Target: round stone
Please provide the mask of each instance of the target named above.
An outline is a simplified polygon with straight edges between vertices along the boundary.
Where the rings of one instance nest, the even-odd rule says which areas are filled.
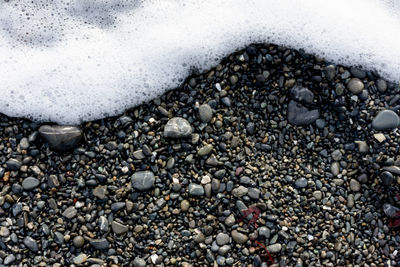
[[[376,130],[381,130],[392,129],[397,128],[400,124],[400,119],[399,117],[394,111],[390,110],[384,110],[380,112],[379,112],[377,116],[373,119],[372,123],[372,127]]]
[[[201,121],[203,122],[207,122],[211,121],[213,114],[211,107],[207,104],[204,104],[199,107],[199,116]]]
[[[37,179],[33,177],[28,177],[23,180],[22,185],[23,189],[28,191],[32,190],[37,187],[40,183],[41,182]]]
[[[229,243],[230,239],[229,235],[225,233],[219,233],[218,235],[217,233],[216,239],[216,243],[220,246],[222,246]]]
[[[83,247],[84,243],[85,243],[85,239],[81,236],[76,236],[75,238],[74,236],[73,243],[75,247],[79,248]]]
[[[186,211],[188,210],[190,206],[190,202],[187,200],[183,200],[180,205],[181,205],[181,209],[182,211]]]
[[[385,186],[389,186],[393,183],[394,179],[394,178],[393,174],[387,171],[385,171],[380,174],[380,179],[381,177],[382,182]]]
[[[183,138],[187,137],[191,135],[193,130],[190,124],[186,119],[179,117],[174,117],[168,121],[164,128],[164,136],[168,138]]]
[[[278,243],[270,245],[267,248],[267,250],[271,253],[277,253],[281,251],[282,245]]]
[[[364,84],[363,83],[360,79],[356,78],[352,78],[347,85],[347,87],[353,94],[357,94],[361,93],[364,88]]]
[[[357,192],[360,191],[361,187],[359,182],[355,179],[351,179],[350,182],[350,188],[353,192]]]
[[[233,230],[231,233],[232,238],[236,243],[241,244],[246,243],[248,239],[248,237],[244,234],[241,233],[236,230]]]

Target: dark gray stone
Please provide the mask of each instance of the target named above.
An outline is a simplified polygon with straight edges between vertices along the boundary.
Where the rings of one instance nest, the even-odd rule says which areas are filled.
[[[376,130],[381,130],[392,129],[397,128],[400,124],[400,119],[399,117],[394,111],[390,110],[384,110],[380,112],[379,112],[377,116],[373,119],[372,123],[372,127]]]
[[[148,190],[153,187],[153,186],[155,182],[155,178],[153,173],[149,171],[140,171],[134,173],[131,179],[133,188],[140,191],[144,191]]]
[[[72,219],[73,218],[77,215],[77,211],[74,206],[70,206],[72,207],[69,207],[64,211],[62,215],[68,219]]]
[[[193,196],[203,196],[204,194],[204,189],[201,185],[197,184],[192,184],[194,183],[190,184],[189,185],[189,194]]]
[[[303,103],[311,104],[312,103],[314,98],[314,94],[308,89],[303,87],[295,87],[291,89],[291,95],[292,99],[296,101],[296,102]]]
[[[41,182],[37,179],[33,177],[28,177],[23,180],[22,185],[23,189],[28,191],[32,190],[37,187],[40,183]]]
[[[43,139],[47,141],[51,149],[62,152],[71,150],[75,148],[79,143],[82,137],[82,132],[80,128],[75,126],[48,125],[44,125],[39,128],[39,133]]]
[[[296,180],[295,183],[296,188],[303,188],[307,187],[308,183],[307,179],[305,178],[300,178]]]
[[[109,244],[108,240],[104,238],[99,238],[101,239],[94,239],[90,240],[90,243],[95,249],[100,250],[106,250],[108,248]]]
[[[10,171],[15,171],[19,170],[22,164],[19,160],[15,159],[9,159],[6,163],[7,169],[12,170]]]
[[[207,122],[211,121],[213,114],[213,112],[211,108],[208,104],[204,104],[199,107],[199,116],[201,121],[203,122]]]
[[[37,252],[39,250],[38,247],[37,241],[32,238],[33,237],[28,236],[24,238],[23,242],[25,246],[29,249],[34,252]]]
[[[316,121],[319,117],[319,110],[317,109],[310,110],[299,103],[295,101],[291,100],[289,104],[288,111],[288,122],[294,125],[307,125],[311,124]]]

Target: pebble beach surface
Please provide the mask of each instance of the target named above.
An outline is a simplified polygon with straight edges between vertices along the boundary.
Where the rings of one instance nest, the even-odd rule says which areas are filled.
[[[44,125],[21,119],[0,116],[0,266],[263,266],[399,266],[399,252],[400,198],[398,194],[400,181],[399,132],[400,86],[359,68],[333,65],[320,58],[297,51],[273,45],[253,45],[227,57],[218,66],[204,73],[194,72],[179,88],[168,92],[153,101],[127,111],[121,116],[84,123],[80,127]]]

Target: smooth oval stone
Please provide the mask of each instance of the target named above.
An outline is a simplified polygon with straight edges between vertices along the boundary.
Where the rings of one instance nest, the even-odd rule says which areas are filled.
[[[164,136],[168,138],[183,138],[187,137],[191,135],[193,130],[190,124],[186,119],[179,117],[174,117],[168,121],[164,128]]]
[[[136,189],[140,191],[144,191],[148,190],[154,185],[155,179],[154,175],[152,172],[148,171],[141,171],[134,173],[131,180],[132,184],[132,186]]]
[[[99,250],[104,250],[108,248],[109,244],[108,240],[104,238],[99,238],[101,239],[92,239],[90,242],[91,245],[95,248]]]
[[[41,137],[47,141],[51,149],[62,152],[71,150],[75,148],[79,143],[82,137],[82,132],[80,128],[75,126],[47,125],[43,125],[38,130]]]
[[[380,130],[393,129],[398,127],[400,123],[400,119],[399,117],[394,111],[390,110],[384,110],[380,112],[379,112],[377,116],[373,119],[372,123],[372,127],[376,130]]]
[[[23,189],[28,191],[32,190],[37,187],[40,183],[41,182],[37,179],[33,177],[28,177],[23,180],[22,185]]]
[[[356,78],[352,78],[347,85],[347,87],[353,94],[357,94],[361,93],[364,88],[364,84],[363,83],[360,79]]]
[[[35,241],[32,237],[28,236],[24,238],[23,242],[25,246],[29,249],[34,252],[37,252],[38,250],[38,246],[36,240]]]
[[[211,121],[213,114],[211,107],[207,104],[204,104],[199,107],[199,116],[201,121],[203,122],[207,122]]]

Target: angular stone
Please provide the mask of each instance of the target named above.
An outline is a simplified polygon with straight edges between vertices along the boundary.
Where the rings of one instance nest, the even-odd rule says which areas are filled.
[[[143,191],[150,190],[148,189],[152,188],[155,182],[155,178],[154,174],[150,171],[140,171],[134,173],[131,179],[132,185],[136,190]]]
[[[203,196],[204,194],[204,189],[201,185],[197,184],[195,184],[191,183],[190,185],[189,183],[189,194],[193,196]]]
[[[105,199],[107,192],[107,187],[105,186],[97,186],[97,187],[93,189],[93,196],[94,196],[101,200]]]
[[[75,148],[79,143],[82,137],[82,131],[79,127],[73,126],[49,125],[42,125],[38,130],[41,137],[47,141],[51,149],[63,152],[71,150]]]
[[[33,177],[28,177],[23,180],[22,185],[23,189],[28,191],[32,190],[37,187],[40,183],[41,182],[37,179]]]
[[[288,110],[288,120],[290,124],[297,125],[308,125],[316,121],[319,117],[319,110],[317,109],[310,110],[301,104],[293,100],[292,99],[289,103]]]
[[[372,127],[376,130],[384,130],[397,128],[400,124],[400,119],[398,115],[394,111],[390,110],[384,110],[379,112],[377,116],[373,119],[372,123]]]
[[[174,117],[168,121],[164,128],[164,136],[168,138],[183,138],[187,137],[191,135],[193,130],[190,124],[186,119],[179,117]]]
[[[296,102],[303,103],[311,104],[313,102],[314,96],[314,95],[309,89],[302,87],[297,86],[297,87],[292,88],[290,92],[292,99],[296,101]]]
[[[128,226],[124,225],[123,224],[116,221],[113,221],[111,225],[111,227],[114,233],[118,234],[118,235],[126,233],[128,230],[129,229]]]
[[[69,207],[64,211],[62,215],[68,219],[72,219],[73,218],[77,215],[77,211],[74,206],[70,206],[72,207]]]
[[[95,249],[100,250],[104,250],[108,248],[109,244],[108,240],[104,238],[99,238],[101,239],[92,239],[90,242],[90,243]]]

